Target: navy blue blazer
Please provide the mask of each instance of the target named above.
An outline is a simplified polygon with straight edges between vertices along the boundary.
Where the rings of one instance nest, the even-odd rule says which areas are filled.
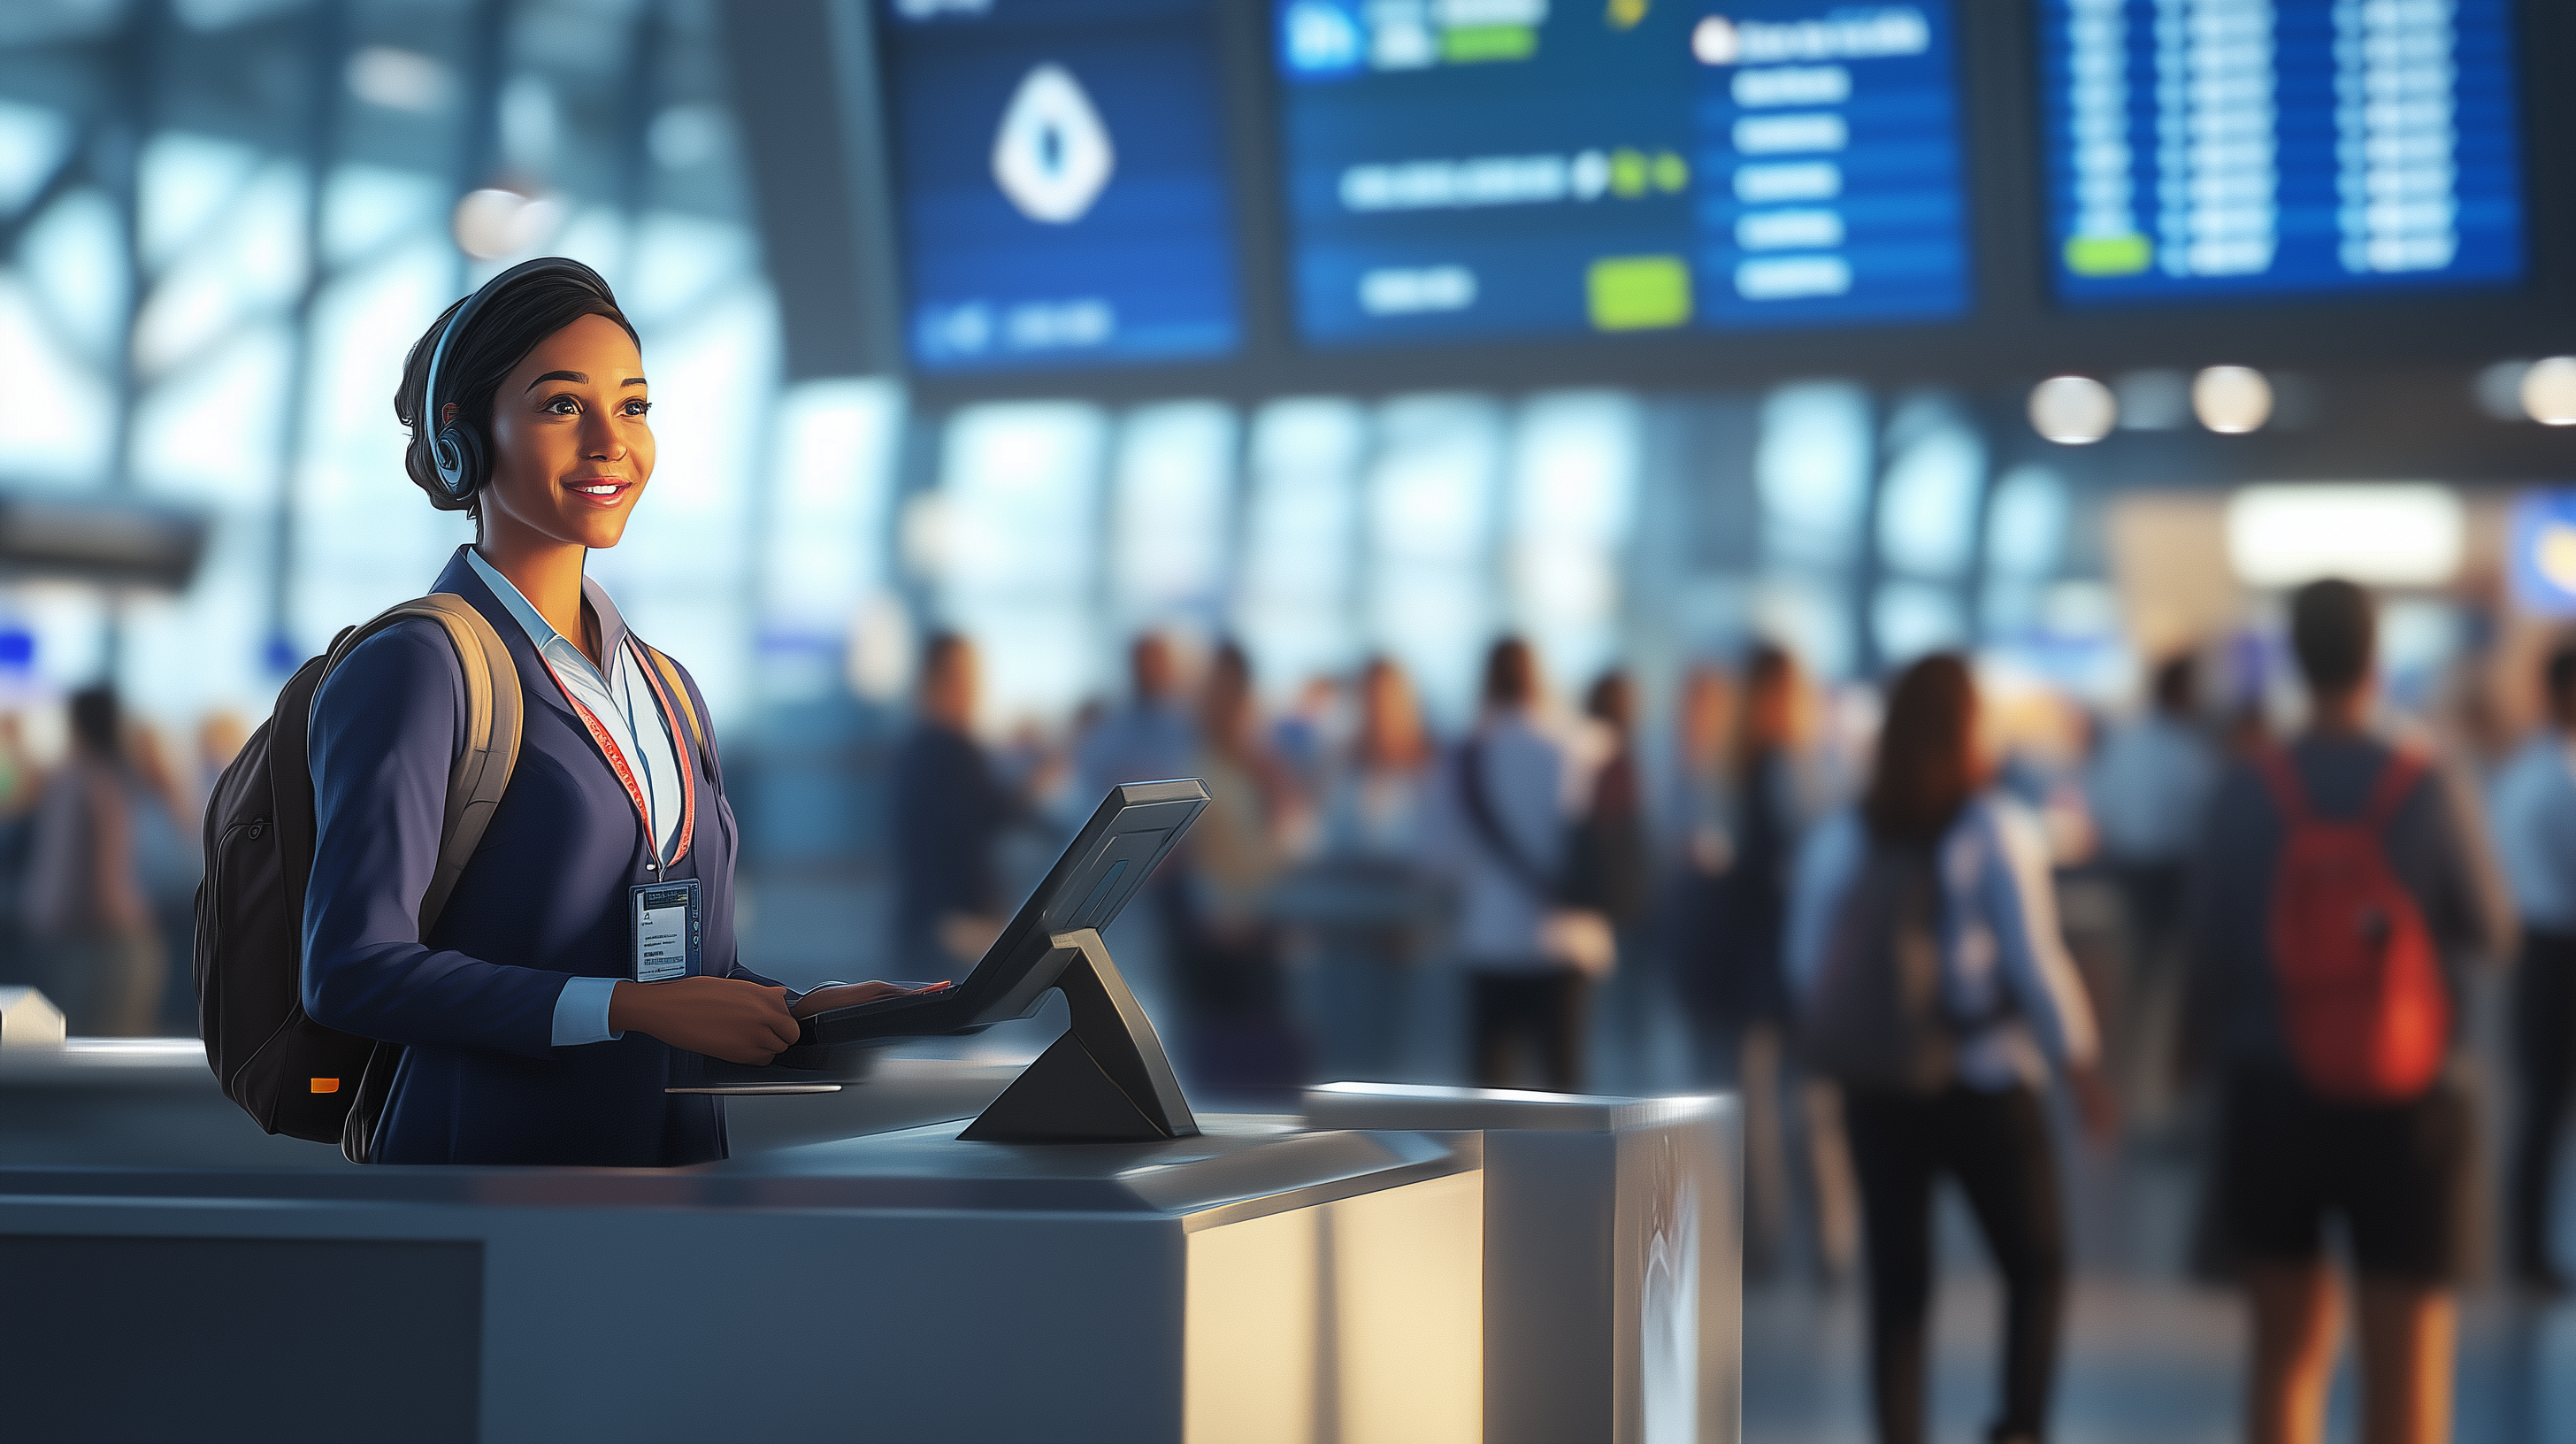
[[[416,911],[433,872],[450,769],[464,746],[463,672],[443,629],[424,619],[394,625],[353,650],[315,696],[309,748],[316,783],[317,847],[304,910],[304,1008],[316,1022],[406,1048],[372,1150],[385,1163],[667,1166],[713,1161],[727,1155],[721,1099],[663,1092],[692,1076],[700,1059],[636,1031],[612,1041],[558,1048],[551,1043],[555,1003],[570,976],[630,977],[629,887],[649,881],[645,832],[627,793],[543,666],[524,632],[458,550],[433,589],[459,595],[480,611],[509,645],[525,700],[524,737],[506,793],[429,938],[419,936]],[[739,835],[720,774],[680,733],[681,747],[699,790],[691,845],[669,876],[702,880],[702,972],[769,981],[738,966],[732,881]],[[703,698],[683,673],[690,696],[705,717]]]

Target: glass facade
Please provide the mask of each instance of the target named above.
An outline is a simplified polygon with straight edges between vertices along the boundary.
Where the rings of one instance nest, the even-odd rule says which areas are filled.
[[[622,546],[592,562],[644,635],[689,661],[724,720],[846,695],[899,696],[919,631],[955,626],[984,644],[990,721],[1058,726],[1084,701],[1119,692],[1125,639],[1148,627],[1244,640],[1272,697],[1383,652],[1412,670],[1438,723],[1469,715],[1482,645],[1506,627],[1530,634],[1564,694],[1623,659],[1657,675],[1771,634],[1835,677],[1922,649],[2044,628],[2073,513],[2053,473],[1999,467],[1978,420],[1946,395],[1886,397],[1841,381],[1786,382],[1757,395],[1650,396],[1617,391],[1276,398],[1248,406],[1185,398],[1114,408],[1066,399],[922,411],[889,379],[784,381],[778,305],[764,262],[710,0],[197,0],[181,4],[13,6],[0,45],[0,487],[132,494],[206,509],[211,550],[186,596],[118,601],[58,586],[0,589],[0,666],[18,694],[51,695],[110,670],[141,711],[179,723],[214,708],[258,713],[284,672],[350,622],[423,587],[470,529],[408,485],[390,402],[405,351],[448,301],[524,254],[567,253],[601,269],[640,328],[658,400],[656,485]]]

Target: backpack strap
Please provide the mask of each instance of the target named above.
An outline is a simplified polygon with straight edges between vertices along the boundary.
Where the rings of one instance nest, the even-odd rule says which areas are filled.
[[[667,686],[676,710],[680,713],[694,749],[698,752],[710,781],[718,776],[712,729],[699,714],[694,696],[684,682],[676,664],[657,649],[633,636],[631,629],[628,636],[649,660]]]
[[[2304,824],[2312,818],[2302,787],[2287,749],[2276,746],[2267,746],[2258,751],[2253,759],[2255,767],[2287,825],[2293,829]]]
[[[2383,831],[2412,794],[2415,787],[2428,769],[2429,763],[2424,755],[2410,748],[2401,748],[2394,753],[2375,783],[2365,808],[2364,825],[2373,833]]]
[[[1528,858],[1501,825],[1485,787],[1482,764],[1484,754],[1481,739],[1471,735],[1460,745],[1457,755],[1458,779],[1462,802],[1481,843],[1522,885],[1545,905],[1555,901],[1557,889],[1536,864]]]
[[[419,931],[426,938],[480,842],[514,769],[524,728],[524,701],[516,665],[498,631],[469,603],[454,594],[436,593],[391,607],[339,636],[325,660],[325,679],[362,641],[404,620],[421,619],[438,622],[455,648],[466,693],[465,748],[450,774],[437,863],[419,909]]]

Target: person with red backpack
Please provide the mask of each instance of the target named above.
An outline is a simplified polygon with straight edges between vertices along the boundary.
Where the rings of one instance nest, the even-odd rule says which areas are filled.
[[[2465,1096],[2446,1079],[2458,1015],[2457,964],[2483,940],[2476,882],[2444,782],[2425,757],[2371,735],[2376,623],[2371,597],[2351,582],[2327,579],[2299,588],[2289,602],[2291,642],[2311,707],[2306,728],[2284,747],[2262,749],[2238,763],[2216,792],[2196,857],[2186,936],[2193,976],[2193,1033],[2222,1069],[2220,1138],[2210,1217],[2249,1294],[2254,1328],[2248,1435],[2253,1444],[2308,1444],[2320,1438],[2338,1343],[2340,1289],[2323,1253],[2327,1220],[2340,1220],[2358,1285],[2365,1434],[2375,1444],[2434,1444],[2449,1437],[2454,1288],[2465,1269],[2474,1126]]]

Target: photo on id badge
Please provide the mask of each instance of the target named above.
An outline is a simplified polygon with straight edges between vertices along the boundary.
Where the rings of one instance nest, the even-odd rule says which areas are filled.
[[[697,878],[635,885],[630,891],[632,977],[639,982],[658,982],[697,974],[701,948],[700,907],[701,883]]]

